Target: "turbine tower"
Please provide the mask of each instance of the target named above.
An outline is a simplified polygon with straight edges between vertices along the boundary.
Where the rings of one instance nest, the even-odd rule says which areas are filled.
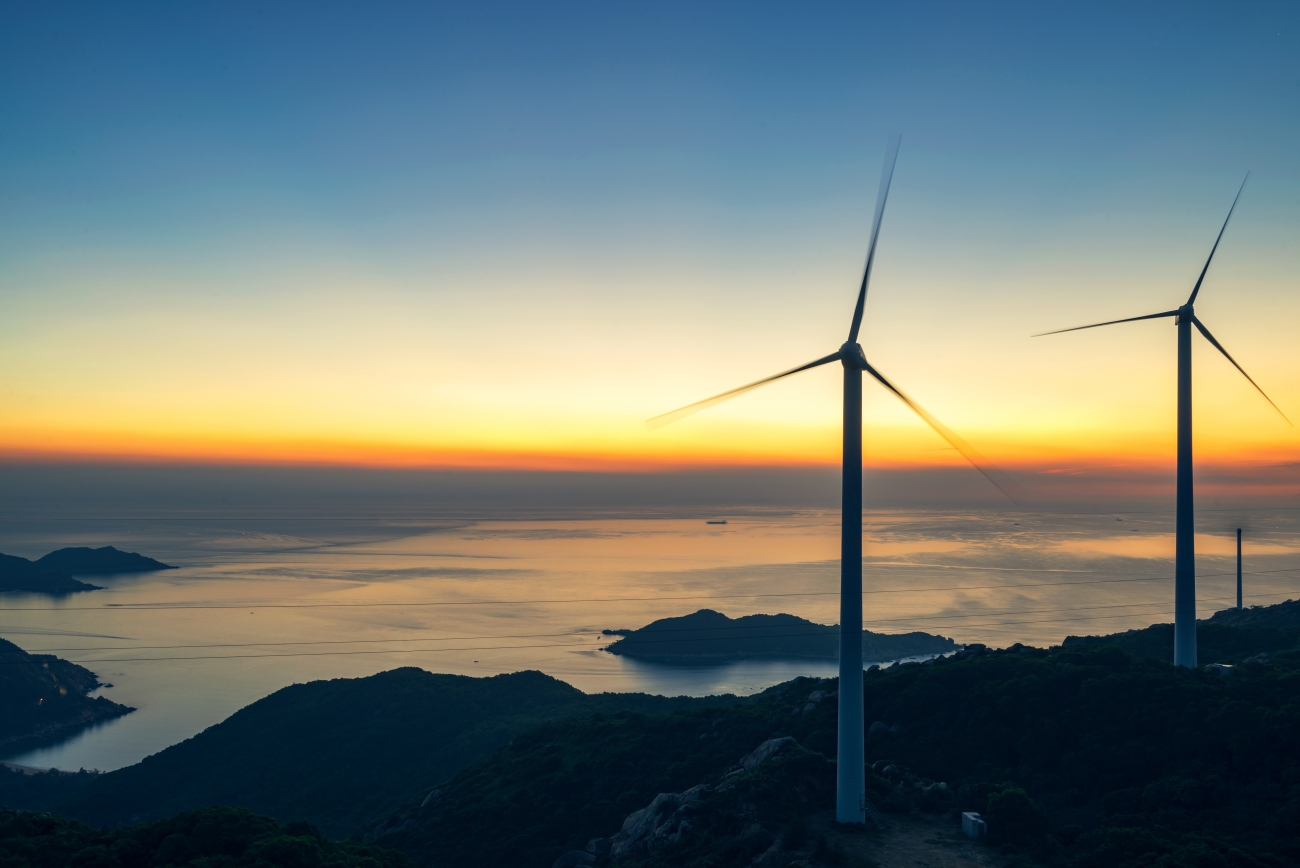
[[[1289,425],[1289,420],[1195,315],[1193,306],[1211,262],[1248,178],[1247,173],[1190,295],[1181,307],[1169,311],[1043,333],[1035,337],[1141,320],[1174,317],[1177,330],[1177,449],[1176,504],[1175,601],[1175,635],[1174,664],[1192,668],[1197,666],[1192,452],[1191,327],[1195,326],[1207,341],[1227,358]]]
[[[861,422],[862,373],[866,372],[921,417],[1008,497],[1006,487],[993,478],[995,471],[969,445],[903,393],[868,362],[858,340],[878,237],[900,141],[894,138],[887,153],[879,189],[864,272],[847,340],[833,354],[647,420],[647,425],[653,429],[788,376],[837,361],[843,366],[843,434],[839,681],[836,819],[842,823],[866,823],[862,659],[862,479]]]

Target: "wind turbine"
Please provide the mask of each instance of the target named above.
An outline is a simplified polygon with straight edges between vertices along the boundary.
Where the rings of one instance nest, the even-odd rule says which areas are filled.
[[[1100,327],[1113,324],[1160,318],[1174,317],[1177,330],[1177,439],[1175,589],[1175,633],[1174,664],[1192,668],[1197,667],[1192,453],[1191,326],[1195,327],[1209,343],[1224,355],[1290,426],[1290,421],[1226,350],[1195,315],[1193,306],[1211,262],[1248,178],[1247,173],[1190,295],[1185,303],[1175,310],[1044,333],[1034,337]]]
[[[843,365],[843,437],[838,742],[836,819],[842,823],[866,823],[862,673],[862,497],[861,404],[863,371],[870,375],[916,413],[1003,492],[1007,490],[990,475],[995,471],[968,444],[907,396],[867,361],[858,339],[882,219],[899,146],[897,137],[889,145],[882,174],[865,267],[847,340],[833,354],[650,419],[646,425],[654,429],[783,378],[837,361]]]

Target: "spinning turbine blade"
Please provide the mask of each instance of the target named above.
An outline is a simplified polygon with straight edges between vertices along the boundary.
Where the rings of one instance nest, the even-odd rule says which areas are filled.
[[[1219,243],[1222,237],[1246,183],[1249,177],[1249,172],[1248,172],[1236,196],[1218,236],[1212,248],[1211,252],[1191,294],[1188,299],[1187,304],[1192,304],[1195,300],[1198,294],[1207,271]]]
[[[1040,333],[1030,336],[1034,337],[1051,335],[1074,331],[1081,330],[1122,323],[1159,318],[1169,317],[1178,315],[1178,311],[1174,310],[1165,312],[1106,322]]]
[[[864,272],[847,343],[856,343],[864,311],[865,301],[881,224],[901,140],[897,135],[891,142],[887,152],[879,189],[878,196]]]
[[[1193,316],[1191,321],[1204,337],[1230,361],[1282,417],[1290,425],[1294,426],[1280,409],[1255,382],[1197,318]]]
[[[691,404],[647,420],[646,425],[651,430],[658,428],[767,384],[791,375],[841,359],[841,354],[838,352],[806,364]]]
[[[989,462],[982,455],[959,436],[909,397],[863,359],[864,370],[909,407],[956,450],[1009,500],[1014,504],[1019,505],[1017,500],[1011,493],[1016,487],[1003,472]]]

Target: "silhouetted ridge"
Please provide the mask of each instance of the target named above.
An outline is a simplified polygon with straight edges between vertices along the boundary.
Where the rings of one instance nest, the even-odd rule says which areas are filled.
[[[9,641],[0,639],[0,745],[9,748],[4,755],[12,755],[17,745],[32,744],[69,734],[88,725],[120,716],[134,710],[101,697],[89,698],[87,692],[99,686],[96,676],[87,669],[51,655],[29,654]]]
[[[70,792],[62,801],[29,802],[18,807],[48,810],[98,825],[151,820],[213,804],[233,804],[286,821],[300,818],[319,826],[327,835],[344,835],[387,814],[428,787],[485,758],[523,732],[548,721],[622,711],[665,713],[679,709],[738,704],[737,697],[671,698],[641,694],[587,694],[542,672],[528,671],[483,678],[433,673],[409,666],[365,678],[318,681],[286,687],[238,711],[223,722],[130,766],[85,782],[69,781]],[[0,803],[16,797],[0,790]]]
[[[755,658],[779,658],[838,659],[839,627],[818,624],[790,614],[755,614],[734,619],[713,610],[703,609],[689,615],[657,620],[611,644],[606,650],[615,654],[659,662],[693,662]],[[947,653],[959,647],[951,639],[926,633],[882,634],[863,631],[863,662],[880,662],[908,657]]]
[[[77,547],[63,548],[45,555],[36,562],[38,566],[48,570],[65,572],[76,575],[88,575],[156,571],[177,568],[137,553],[121,551],[111,545],[99,548]]]
[[[1300,628],[1300,600],[1288,600],[1274,605],[1248,607],[1241,609],[1232,608],[1219,611],[1202,623],[1220,624],[1232,626],[1247,627]]]
[[[0,554],[0,591],[14,591],[58,594],[98,589],[96,586],[81,582],[72,578],[66,571],[46,568],[25,558],[15,556]]]
[[[1197,621],[1197,645],[1199,661],[1202,665],[1212,663],[1235,663],[1258,654],[1268,654],[1300,647],[1300,601],[1287,601],[1275,605],[1223,610],[1206,619]],[[1095,645],[1110,645],[1121,648],[1133,656],[1172,661],[1174,626],[1167,623],[1112,634],[1097,636],[1069,636],[1061,643],[1066,646]]]

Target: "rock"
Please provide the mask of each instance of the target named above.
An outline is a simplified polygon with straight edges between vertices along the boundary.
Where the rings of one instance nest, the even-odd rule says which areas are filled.
[[[808,696],[808,702],[814,704],[819,703],[826,695],[826,691],[818,689],[820,690],[815,690]]]
[[[610,851],[613,839],[601,837],[591,839],[586,846],[587,852],[595,856],[607,855]]]
[[[751,868],[776,868],[780,866],[784,867],[789,857],[783,850],[781,841],[778,837],[767,850],[755,857],[750,864]]]
[[[687,790],[680,794],[681,804],[690,804],[700,800],[708,792],[709,788],[706,784],[700,784]]]
[[[887,731],[889,728],[885,722],[879,720],[872,723],[868,730],[867,735],[872,736]]]
[[[434,789],[428,794],[422,802],[420,807],[424,807],[436,802],[442,797],[442,791],[439,789]]]
[[[797,743],[793,737],[787,736],[779,739],[770,739],[764,742],[747,756],[741,760],[740,764],[744,771],[751,771],[788,747]]]
[[[603,840],[610,840],[608,851],[612,859],[616,860],[639,854],[652,852],[665,843],[675,843],[690,827],[684,816],[686,807],[700,800],[709,788],[702,784],[691,788],[680,794],[661,793],[646,807],[629,815],[625,820],[622,829],[611,839],[593,839],[592,843]]]
[[[594,865],[596,861],[596,857],[590,853],[576,850],[572,850],[565,853],[556,859],[551,868],[578,868],[578,866],[587,866]]]

